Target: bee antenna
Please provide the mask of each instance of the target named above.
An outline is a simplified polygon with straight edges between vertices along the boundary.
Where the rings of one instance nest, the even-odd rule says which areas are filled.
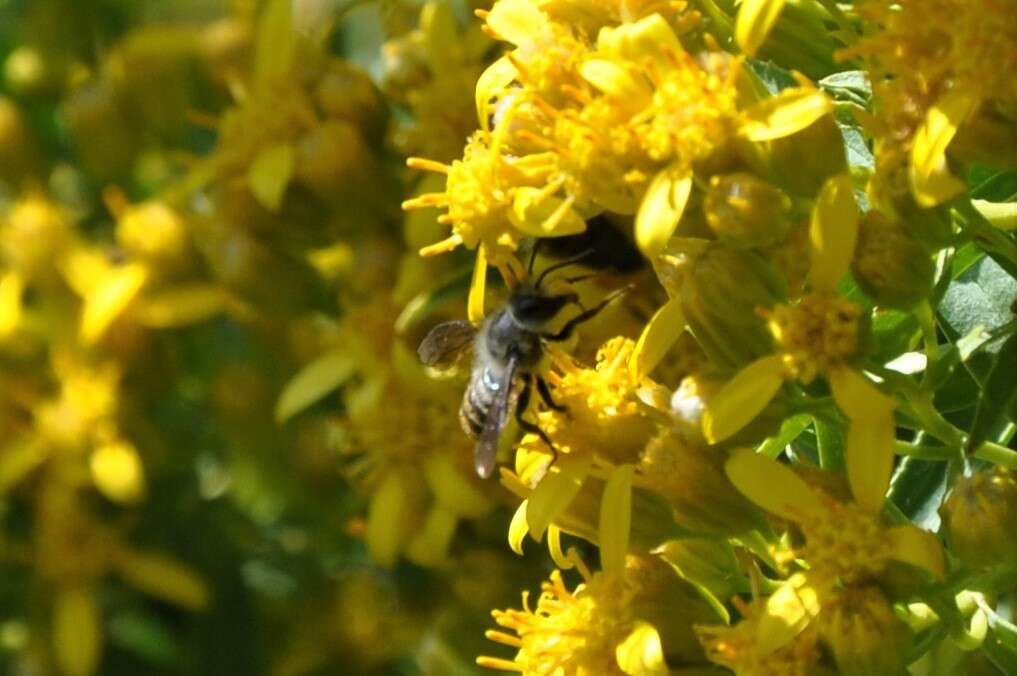
[[[573,256],[548,267],[543,270],[534,284],[538,289],[547,275],[555,271],[575,264],[594,253],[594,249],[590,248],[583,251]]]
[[[527,276],[532,278],[533,268],[537,254],[542,243],[544,239],[537,238],[534,243],[531,251],[530,258],[528,262],[527,271]]]

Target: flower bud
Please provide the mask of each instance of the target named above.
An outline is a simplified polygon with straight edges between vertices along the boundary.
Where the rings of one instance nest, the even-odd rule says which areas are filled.
[[[788,212],[791,206],[789,198],[778,188],[749,173],[736,173],[712,178],[703,205],[707,221],[720,240],[733,246],[749,248],[769,246],[782,240],[787,233],[789,226]]]
[[[676,522],[682,527],[692,531],[734,535],[747,532],[764,524],[760,511],[731,484],[724,470],[724,454],[687,441],[674,432],[666,432],[657,436],[648,443],[640,464],[640,470],[644,484],[667,499],[674,510]]]
[[[133,164],[137,142],[136,135],[123,104],[114,90],[112,82],[107,78],[82,85],[72,92],[62,104],[61,113],[84,168],[97,183],[118,182],[128,174]]]
[[[823,610],[819,618],[820,637],[828,646],[842,676],[897,676],[903,669],[910,637],[907,627],[895,614],[892,607],[881,591],[873,587],[844,589],[834,600],[823,605]]]
[[[42,161],[38,147],[32,134],[28,128],[19,109],[9,98],[0,96],[0,178],[13,184],[19,183],[22,178],[40,172]]]
[[[733,370],[768,352],[771,342],[770,335],[756,308],[769,308],[784,297],[784,285],[781,278],[765,259],[752,252],[714,243],[691,240],[680,240],[677,251],[665,252],[657,273],[670,294],[681,299],[682,310],[695,336],[709,358],[719,367]]]
[[[54,204],[40,197],[30,197],[15,204],[6,218],[6,222],[0,232],[0,260],[30,279],[42,275],[52,274],[54,260],[59,258],[72,241],[71,227],[65,214]]]
[[[693,625],[714,622],[718,619],[716,612],[705,600],[692,584],[679,577],[670,565],[656,556],[627,556],[625,574],[627,579],[635,581],[636,592],[631,602],[632,613],[637,619],[651,623],[658,631],[665,656],[669,662],[684,664],[702,661],[703,652],[693,629]]]
[[[934,267],[928,250],[902,226],[876,211],[870,211],[860,221],[857,242],[852,263],[852,272],[861,288],[879,305],[892,308],[907,309],[918,303],[930,293],[933,283]]]
[[[771,167],[777,176],[779,185],[799,195],[815,196],[829,177],[842,173],[847,170],[843,137],[832,115],[826,115],[811,125],[793,135],[774,140],[770,144],[770,157]]]
[[[163,202],[151,201],[130,208],[122,215],[117,224],[116,233],[117,242],[132,256],[145,262],[160,270],[177,268],[185,262],[189,244],[186,227],[181,218]]]
[[[375,162],[370,150],[358,129],[351,123],[341,120],[332,120],[324,123],[302,137],[297,146],[296,175],[298,181],[308,187],[318,198],[330,203],[358,194],[364,197],[373,193],[364,190],[374,173]]]
[[[329,117],[348,121],[357,127],[366,138],[372,141],[380,140],[384,132],[386,120],[386,109],[381,93],[366,73],[344,60],[335,59],[330,62],[326,71],[321,77],[314,94],[317,105]]]
[[[1017,473],[999,465],[967,477],[961,478],[956,484],[941,510],[944,525],[953,553],[965,564],[973,568],[981,568],[1017,560]]]

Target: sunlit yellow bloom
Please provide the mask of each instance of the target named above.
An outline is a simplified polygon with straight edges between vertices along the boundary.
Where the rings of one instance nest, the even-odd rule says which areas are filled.
[[[728,475],[737,488],[754,502],[775,515],[795,523],[801,528],[806,540],[801,556],[810,563],[809,578],[831,585],[835,580],[846,584],[871,579],[882,571],[890,561],[902,561],[925,569],[936,576],[942,576],[945,564],[941,545],[935,536],[911,524],[888,526],[879,513],[882,503],[874,506],[858,503],[838,500],[822,489],[808,483],[787,466],[746,448],[735,453],[726,465]]]
[[[808,676],[822,657],[816,629],[807,625],[810,614],[816,612],[813,600],[807,590],[799,590],[803,585],[800,579],[789,583],[764,601],[742,608],[744,617],[741,621],[731,626],[698,626],[697,631],[711,661],[730,669],[738,676]],[[782,633],[775,642],[774,629]],[[781,625],[780,620],[786,620],[787,624]]]
[[[794,305],[779,305],[767,314],[768,322],[789,376],[805,384],[810,383],[818,374],[827,372],[832,367],[849,362],[857,355],[859,348],[859,320],[862,308],[839,296],[820,294],[809,294]]]
[[[965,188],[963,182],[952,176],[946,166],[945,153],[956,136],[972,126],[976,117],[989,127],[1012,128],[1017,112],[1017,96],[1011,84],[1017,61],[1017,16],[1008,0],[907,0],[900,2],[885,0],[866,0],[853,8],[875,30],[842,56],[863,58],[871,76],[877,118],[872,119],[877,140],[877,163],[884,187],[893,195],[910,190],[922,206],[931,206],[950,198]],[[1010,142],[1007,134],[981,139],[981,158],[1009,154],[999,146]],[[901,171],[907,165],[907,183]],[[972,138],[977,148],[980,139]]]
[[[543,585],[535,607],[531,609],[528,592],[524,592],[522,610],[492,611],[495,621],[511,633],[493,629],[486,633],[488,639],[518,649],[513,660],[489,657],[478,657],[477,664],[488,668],[521,673],[528,676],[553,676],[559,674],[586,676],[637,674],[648,676],[667,674],[660,635],[654,627],[634,614],[633,601],[639,590],[639,579],[605,573],[591,574],[581,566],[584,582],[571,591],[565,585],[560,571],[555,570]]]

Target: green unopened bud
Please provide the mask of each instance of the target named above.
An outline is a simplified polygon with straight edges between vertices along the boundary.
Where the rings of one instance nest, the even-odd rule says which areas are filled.
[[[301,138],[297,146],[296,175],[298,180],[311,190],[318,198],[329,203],[346,199],[355,194],[370,195],[371,191],[364,192],[367,183],[374,174],[375,162],[370,150],[359,130],[351,123],[341,120],[331,120],[319,126]]]
[[[769,351],[771,344],[770,334],[758,313],[757,308],[769,308],[784,297],[784,282],[768,262],[754,252],[699,240],[679,240],[677,244],[664,253],[658,266],[658,275],[670,294],[680,298],[683,312],[697,340],[713,363],[722,368],[735,370]]]
[[[657,628],[666,659],[670,662],[683,664],[703,661],[703,651],[692,626],[719,621],[717,614],[692,584],[679,577],[670,565],[656,556],[645,555],[640,556],[629,556],[626,561],[626,578],[632,580],[637,591],[631,602],[632,614],[640,620],[648,622]]]
[[[758,509],[731,484],[724,470],[724,457],[722,453],[685,440],[676,432],[665,432],[648,442],[639,468],[645,485],[666,498],[674,510],[676,523],[690,531],[733,535],[747,532],[762,525],[763,519]]]
[[[720,538],[681,538],[666,543],[653,552],[659,556],[673,567],[681,577],[706,589],[718,599],[728,599],[740,592],[744,581],[744,573],[733,548],[729,542]]]
[[[903,309],[912,307],[930,294],[934,275],[934,268],[929,251],[902,226],[878,212],[873,211],[866,214],[860,222],[857,242],[852,263],[852,272],[861,288],[880,306]]]
[[[995,168],[1012,170],[1017,168],[1017,124],[990,104],[986,104],[967,120],[958,129],[956,136],[950,143],[949,155],[967,164],[984,164]]]
[[[788,212],[791,206],[790,199],[777,187],[749,173],[736,173],[712,178],[703,205],[707,221],[720,240],[735,246],[748,248],[769,246],[782,240],[787,233],[789,226]]]
[[[805,196],[816,196],[827,178],[844,172],[847,168],[842,134],[833,117],[828,114],[806,128],[792,135],[775,140],[770,143],[770,156],[771,166],[777,177],[780,185],[797,194]]]
[[[175,212],[162,202],[150,201],[127,209],[117,223],[116,236],[118,243],[132,256],[148,263],[158,270],[177,269],[186,261],[189,243],[185,224]]]
[[[9,98],[0,96],[0,178],[16,185],[26,176],[38,173],[42,165],[41,156],[33,136],[27,126],[19,109]]]
[[[1012,470],[997,466],[961,479],[955,484],[941,511],[944,526],[950,542],[952,552],[965,564],[973,568],[982,568],[1017,561],[1017,474]]]
[[[386,117],[385,104],[381,93],[367,74],[348,62],[337,59],[330,61],[327,71],[322,75],[315,92],[315,102],[328,117],[346,120],[354,124],[369,139],[379,141],[384,132]]]
[[[95,181],[100,183],[117,182],[130,172],[136,153],[137,138],[122,101],[117,95],[110,79],[104,79],[82,85],[72,92],[62,105],[61,112],[83,166]]]
[[[842,676],[898,676],[905,665],[906,649],[909,643],[909,632],[905,624],[896,616],[892,607],[881,591],[873,587],[845,589],[832,602],[824,603],[820,619],[820,638],[827,644]]]

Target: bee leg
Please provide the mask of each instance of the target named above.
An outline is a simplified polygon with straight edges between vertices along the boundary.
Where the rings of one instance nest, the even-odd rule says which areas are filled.
[[[553,342],[561,342],[569,339],[577,326],[593,318],[609,304],[621,295],[629,290],[631,287],[626,287],[610,294],[595,306],[582,312],[568,321],[560,330],[554,333],[543,333],[540,337]]]
[[[527,420],[523,417],[528,407],[532,389],[532,380],[529,374],[523,375],[523,387],[519,395],[515,409],[515,418],[520,428],[525,432],[537,435],[552,451],[557,458],[557,452],[552,442],[545,432],[536,424]]]
[[[537,376],[536,379],[536,384],[538,392],[543,402],[552,410],[562,413],[567,412],[568,408],[566,406],[556,403],[553,398],[549,386],[543,377]]]

